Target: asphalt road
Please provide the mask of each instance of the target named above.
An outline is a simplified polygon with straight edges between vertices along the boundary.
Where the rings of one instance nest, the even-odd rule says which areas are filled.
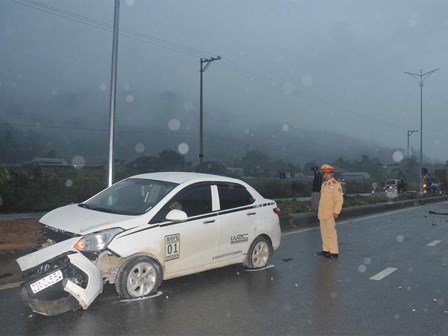
[[[106,286],[105,290],[87,311],[70,312],[52,318],[34,314],[22,303],[17,288],[0,289],[1,335],[203,335],[447,335],[448,325],[448,216],[429,212],[447,213],[448,202],[444,202],[400,210],[362,218],[338,222],[340,258],[335,262],[315,255],[320,248],[320,234],[318,228],[308,228],[284,234],[280,248],[271,260],[271,267],[261,271],[249,272],[239,265],[167,281],[162,284],[160,295],[145,300],[123,301],[116,295],[113,286]]]

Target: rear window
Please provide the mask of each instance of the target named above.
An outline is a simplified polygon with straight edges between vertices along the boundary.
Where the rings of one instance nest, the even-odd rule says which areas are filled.
[[[255,200],[245,187],[237,184],[222,184],[218,185],[218,189],[220,202],[220,209],[224,210],[244,206],[252,204]]]

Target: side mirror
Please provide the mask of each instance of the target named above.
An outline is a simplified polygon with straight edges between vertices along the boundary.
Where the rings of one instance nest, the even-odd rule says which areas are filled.
[[[175,221],[177,222],[187,220],[188,218],[187,214],[183,211],[175,209],[173,209],[167,214],[166,219],[170,221]]]

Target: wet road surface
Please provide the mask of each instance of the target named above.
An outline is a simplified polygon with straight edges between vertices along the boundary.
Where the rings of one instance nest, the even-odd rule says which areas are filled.
[[[1,335],[248,335],[446,335],[448,328],[448,216],[434,214],[429,212],[447,212],[448,203],[439,203],[337,223],[341,258],[332,261],[314,254],[320,249],[320,232],[316,227],[286,234],[282,238],[282,245],[269,263],[274,266],[252,273],[239,266],[233,266],[167,281],[162,284],[160,295],[143,300],[133,301],[120,300],[112,285],[107,285],[104,291],[87,311],[70,312],[52,318],[33,314],[20,300],[18,288],[0,289]]]

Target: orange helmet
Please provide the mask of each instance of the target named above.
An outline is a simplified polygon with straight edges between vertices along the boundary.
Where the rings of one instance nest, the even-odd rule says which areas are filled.
[[[321,167],[322,174],[323,173],[333,173],[334,169],[331,165],[327,164],[323,164]]]

